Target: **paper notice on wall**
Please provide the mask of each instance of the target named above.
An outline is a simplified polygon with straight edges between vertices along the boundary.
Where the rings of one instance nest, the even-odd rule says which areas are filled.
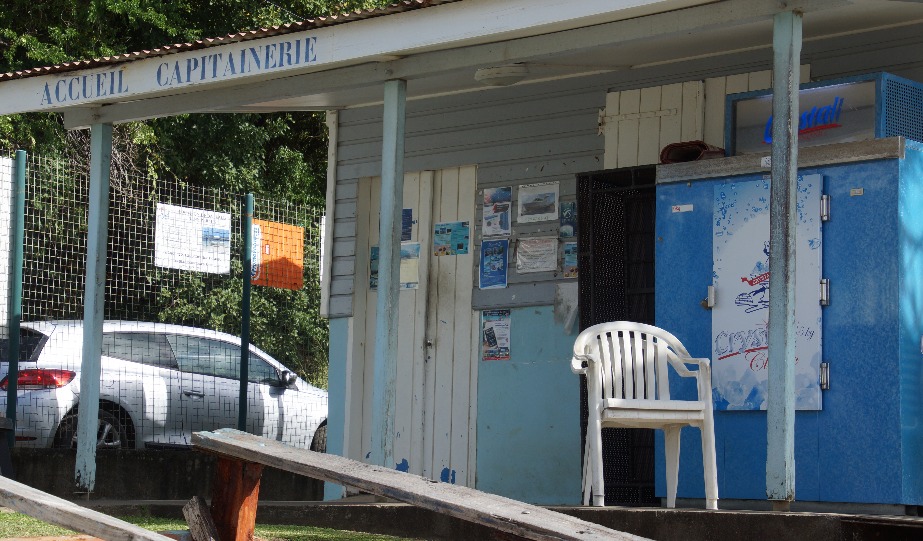
[[[511,219],[512,187],[502,187],[500,188],[489,188],[484,190],[482,221],[482,237],[499,236],[509,236],[511,229]]]
[[[560,223],[559,236],[562,238],[571,238],[577,236],[578,227],[577,220],[577,201],[560,202]]]
[[[488,310],[482,311],[481,323],[482,333],[482,360],[487,361],[499,360],[506,361],[511,359],[510,342],[510,328],[511,312],[508,308],[499,310]]]
[[[559,182],[549,182],[545,183],[527,184],[519,186],[518,207],[518,222],[523,223],[558,220],[559,216],[558,204]]]
[[[564,278],[578,278],[577,242],[569,242],[564,244],[563,269],[563,274]]]
[[[557,270],[557,257],[558,239],[555,237],[537,237],[531,238],[519,239],[516,252],[517,272],[522,273],[527,273],[553,271]]]
[[[418,289],[419,285],[419,273],[420,243],[414,242],[402,242],[400,250],[400,262],[399,289]],[[377,289],[379,273],[379,246],[372,246],[370,250],[370,289]]]
[[[445,223],[439,223],[434,226],[434,256],[450,256],[467,254],[469,251],[469,239],[470,233],[469,222],[449,222]]]
[[[211,273],[226,274],[230,272],[231,217],[230,213],[223,213],[158,203],[156,210],[155,237],[155,265],[160,267]]]
[[[479,281],[479,289],[485,289],[503,288],[507,287],[508,267],[508,257],[509,239],[499,239],[495,240],[486,240],[481,243],[481,251]]]

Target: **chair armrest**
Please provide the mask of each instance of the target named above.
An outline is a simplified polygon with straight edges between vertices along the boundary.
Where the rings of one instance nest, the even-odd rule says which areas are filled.
[[[681,377],[696,377],[697,373],[687,369],[685,365],[697,365],[700,371],[709,370],[711,362],[709,358],[696,358],[675,356],[675,358],[678,363],[673,363],[674,368]]]
[[[571,361],[571,369],[573,373],[585,375],[588,367],[583,364],[592,362],[592,357],[588,355],[583,355],[575,354]]]

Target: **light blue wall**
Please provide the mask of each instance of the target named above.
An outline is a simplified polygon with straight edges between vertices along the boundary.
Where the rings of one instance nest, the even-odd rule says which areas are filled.
[[[570,360],[577,329],[570,334],[565,333],[563,326],[555,323],[552,306],[515,309],[511,310],[511,361],[480,361],[478,371],[477,464],[477,489],[536,504],[579,504],[581,496],[581,458],[579,398],[579,378],[570,371]]]
[[[348,318],[337,318],[329,320],[329,358],[328,381],[328,412],[327,453],[342,456],[343,452],[345,416],[346,363],[348,344]],[[337,499],[343,496],[342,487],[329,483],[325,483],[324,492],[324,500]]]
[[[920,171],[920,157],[915,155],[904,163],[901,239],[898,230],[899,160],[889,160],[802,170],[803,174],[818,173],[824,175],[824,192],[831,195],[832,219],[823,225],[823,275],[831,280],[831,305],[823,310],[823,360],[830,363],[831,389],[823,392],[823,411],[796,413],[796,496],[797,500],[921,504],[920,398],[920,343],[923,290],[923,221],[918,217],[923,206],[923,174],[908,175],[912,164]],[[656,295],[657,325],[669,330],[685,343],[693,356],[711,356],[711,314],[700,306],[712,276],[712,200],[714,185],[727,179],[658,185]],[[765,499],[766,413],[716,411],[715,422],[720,497],[738,499]],[[699,432],[695,429],[683,429],[678,497],[704,498]],[[656,449],[657,495],[665,495],[663,440],[659,434]],[[677,398],[694,398],[694,387],[674,381],[670,388]],[[673,204],[694,204],[694,212],[673,214],[669,211]],[[863,196],[850,196],[850,188],[864,188]],[[761,178],[761,174],[734,178],[743,181]]]

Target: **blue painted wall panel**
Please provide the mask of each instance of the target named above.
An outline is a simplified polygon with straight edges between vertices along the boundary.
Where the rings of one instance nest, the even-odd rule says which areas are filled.
[[[511,310],[511,361],[480,361],[478,371],[477,464],[477,489],[536,504],[579,504],[581,496],[581,449],[579,401],[579,378],[570,371],[570,360],[577,329],[570,334],[565,333],[562,325],[555,323],[552,306],[515,309]]]
[[[820,500],[886,503],[900,503],[900,452],[897,383],[897,263],[896,198],[898,182],[898,160],[888,160],[849,165],[833,166],[817,169],[825,178],[825,192],[831,195],[831,220],[824,225],[823,250],[824,275],[831,280],[831,304],[823,313],[824,360],[830,363],[831,389],[824,392],[824,408],[820,415],[820,458],[825,475]],[[862,188],[863,195],[851,195],[851,190]]]
[[[327,453],[339,456],[343,455],[345,416],[346,363],[347,351],[349,346],[348,325],[348,318],[329,319],[329,350],[328,387],[328,414]],[[325,483],[324,492],[324,500],[337,499],[343,496],[342,487],[331,483]]]
[[[920,500],[923,454],[921,439],[921,404],[920,339],[923,332],[923,220],[919,209],[923,208],[923,160],[913,151],[905,161],[892,160],[803,170],[802,174],[824,174],[826,191],[832,198],[832,219],[823,225],[823,275],[831,280],[831,305],[823,310],[823,358],[831,365],[831,389],[823,393],[823,411],[796,413],[796,496],[798,500],[917,504]],[[714,187],[726,178],[658,186],[656,308],[657,324],[676,334],[694,356],[710,356],[711,315],[699,305],[712,278],[712,199]],[[738,499],[765,499],[766,429],[765,412],[715,412],[720,497]],[[704,498],[699,433],[694,429],[683,430],[678,497]],[[663,437],[656,438],[657,495],[665,495]],[[671,390],[676,398],[694,398],[695,391],[692,385],[671,380]],[[692,213],[671,213],[672,204],[694,204]],[[898,185],[901,189],[901,224],[898,223]],[[763,175],[747,175],[733,179],[747,182]],[[862,188],[864,195],[849,195],[852,188]]]
[[[923,502],[923,410],[921,399],[923,392],[923,372],[921,368],[923,344],[923,151],[923,145],[916,143],[908,143],[908,152],[901,164],[901,177],[903,181],[900,186],[898,222],[901,251],[900,258],[900,374],[902,449],[904,501]]]

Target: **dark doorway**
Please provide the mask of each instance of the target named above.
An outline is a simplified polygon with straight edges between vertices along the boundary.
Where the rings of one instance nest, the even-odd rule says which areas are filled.
[[[654,324],[655,166],[640,167],[577,174],[578,202],[579,313],[581,330],[596,324],[608,321],[626,320]],[[645,429],[607,429],[603,429],[603,455],[606,505],[655,505],[659,502],[654,496],[654,454],[653,431]],[[587,418],[586,382],[581,378],[581,416],[582,436],[584,443]]]

